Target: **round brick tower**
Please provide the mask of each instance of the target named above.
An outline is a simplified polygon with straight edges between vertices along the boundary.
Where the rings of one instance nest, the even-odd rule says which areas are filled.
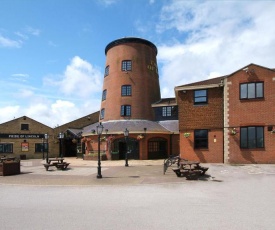
[[[156,56],[157,56],[157,49],[155,45],[149,41],[139,38],[129,37],[116,40],[108,44],[105,49],[106,61],[100,115],[99,121],[119,120],[124,119],[137,119],[154,120],[154,113],[151,104],[161,100],[158,71]]]

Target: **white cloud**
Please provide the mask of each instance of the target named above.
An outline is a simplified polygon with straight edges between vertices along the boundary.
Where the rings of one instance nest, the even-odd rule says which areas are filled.
[[[13,40],[5,37],[1,35],[0,36],[0,46],[5,47],[16,48],[20,48],[22,44],[23,43],[19,40]]]
[[[27,74],[17,73],[19,74],[13,74],[11,75],[13,79],[19,81],[26,82],[29,77],[29,75]]]
[[[34,28],[30,26],[27,26],[25,29],[26,33],[30,34],[34,36],[39,36],[41,32],[39,29]]]
[[[174,96],[174,87],[180,85],[205,79],[229,74],[248,64],[253,63],[266,66],[272,68],[275,66],[274,62],[275,44],[275,28],[270,25],[270,21],[275,21],[275,4],[269,1],[257,2],[233,1],[222,2],[212,1],[201,2],[199,1],[173,1],[170,5],[163,7],[159,23],[156,28],[159,33],[164,33],[174,34],[171,37],[172,44],[168,42],[158,46],[159,53],[158,58],[160,67],[161,85],[166,87],[162,89],[162,97]]]
[[[102,88],[102,80],[101,76],[102,76],[101,72],[97,69],[93,67],[90,63],[84,60],[77,56],[75,56],[71,61],[70,65],[67,66],[63,76],[62,75],[63,79],[59,82],[61,91],[66,95],[76,95],[83,98],[88,97],[93,94],[96,93],[101,92]]]
[[[20,98],[29,98],[33,96],[34,96],[34,92],[30,90],[26,89],[23,89],[19,90],[18,96],[19,94],[20,96]]]

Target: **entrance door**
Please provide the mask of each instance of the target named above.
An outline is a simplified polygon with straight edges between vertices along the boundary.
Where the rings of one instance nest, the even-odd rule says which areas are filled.
[[[77,143],[73,143],[72,140],[73,139],[64,139],[62,142],[63,145],[62,148],[63,157],[76,157],[77,155]]]
[[[149,140],[148,145],[148,159],[160,159],[167,158],[167,143],[166,139],[162,138],[153,138]]]
[[[120,142],[118,143],[119,147],[118,145],[119,149],[119,159],[125,159],[125,155],[127,151],[127,147],[125,142]]]
[[[119,159],[125,159],[125,154],[127,151],[128,149],[128,153],[127,158],[130,159],[139,159],[139,144],[137,140],[133,138],[128,138],[127,142],[126,144],[125,138],[115,139],[112,145],[112,152],[119,152]]]

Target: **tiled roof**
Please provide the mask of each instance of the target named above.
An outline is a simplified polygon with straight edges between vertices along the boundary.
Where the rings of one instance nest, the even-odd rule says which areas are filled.
[[[177,105],[176,100],[175,98],[162,98],[162,99],[152,104],[152,107],[168,106],[170,105],[171,106]]]
[[[164,127],[166,129],[174,133],[179,133],[179,121],[177,120],[167,120],[165,121],[159,121],[158,123]]]
[[[164,124],[166,122],[157,122],[146,120],[116,120],[112,121],[102,122],[103,127],[104,125],[104,130],[108,129],[108,134],[123,134],[123,133],[126,128],[128,129],[130,133],[144,133],[144,128],[146,128],[146,133],[162,133],[171,134],[175,131],[178,132],[178,121],[169,121],[168,123]],[[96,130],[96,125],[97,127],[99,123],[95,123],[84,128],[83,131],[83,136],[91,135],[92,131],[92,130]],[[102,132],[105,133],[105,131]]]
[[[78,136],[82,133],[82,129],[69,129],[66,131],[68,131],[74,135],[74,136]]]
[[[222,76],[220,77],[214,78],[201,81],[192,83],[179,86],[178,86],[175,88],[180,87],[196,86],[206,85],[219,84],[221,81],[222,80],[225,78],[226,78],[226,76]]]

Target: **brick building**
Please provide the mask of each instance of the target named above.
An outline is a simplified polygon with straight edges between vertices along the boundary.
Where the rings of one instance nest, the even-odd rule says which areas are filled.
[[[127,151],[128,153],[128,158],[137,159],[153,159],[164,158],[173,153],[177,155],[179,151],[178,138],[178,123],[177,106],[174,98],[161,99],[157,61],[157,49],[155,45],[149,41],[140,38],[128,37],[113,41],[107,45],[105,50],[106,58],[105,72],[103,82],[102,99],[99,120],[104,127],[104,131],[100,143],[100,149],[106,153],[108,159],[124,159]],[[87,155],[91,154],[98,151],[98,136],[96,130],[99,123],[83,128],[84,141]],[[126,140],[123,132],[127,129],[130,133]]]
[[[61,155],[66,156],[82,156],[82,151],[80,141],[81,136],[80,133],[83,127],[98,121],[99,112],[96,112],[58,127],[52,128],[30,118],[26,116],[20,117],[1,124],[0,125],[0,155],[10,155],[23,158],[44,158],[48,152],[49,157],[56,157]],[[64,133],[64,139],[59,139],[59,133]],[[77,154],[77,149],[81,150]],[[49,137],[46,139],[46,135]]]
[[[175,87],[175,90],[179,113],[180,147],[180,154],[182,158],[204,162],[229,163],[275,163],[275,146],[273,130],[275,130],[275,110],[274,106],[275,100],[275,70],[253,64],[251,64],[229,75],[213,79]]]

